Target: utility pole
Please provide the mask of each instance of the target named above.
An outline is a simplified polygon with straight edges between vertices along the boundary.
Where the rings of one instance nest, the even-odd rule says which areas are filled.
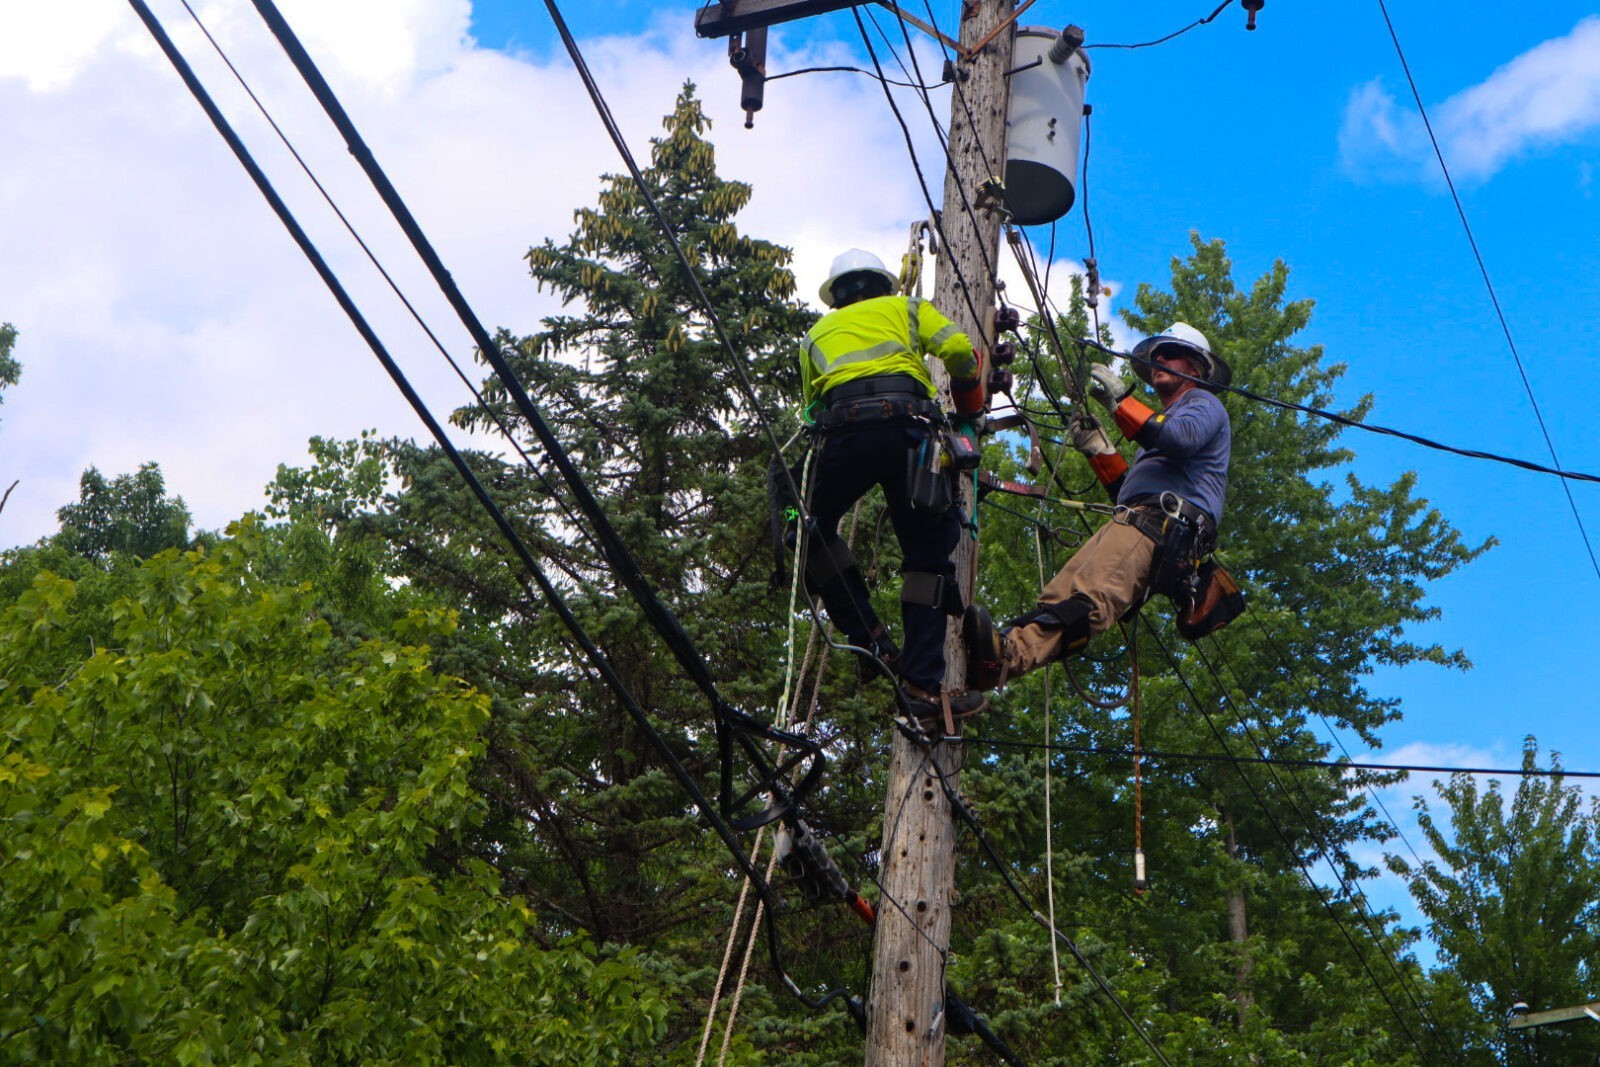
[[[882,897],[877,910],[873,973],[867,1008],[866,1067],[944,1067],[947,1027],[945,970],[954,886],[955,814],[945,792],[955,789],[964,752],[960,738],[925,746],[896,731],[892,743],[882,848]],[[949,157],[941,214],[943,243],[937,268],[934,303],[986,352],[994,342],[993,315],[1004,190],[1009,73],[1013,54],[1017,0],[963,0],[948,143]],[[741,103],[749,117],[759,106],[764,70],[756,53],[764,48],[766,26],[860,5],[873,0],[722,0],[704,6],[695,19],[699,37],[730,37],[730,59],[743,80]],[[965,535],[954,556],[964,602],[971,602],[976,572],[977,542]],[[947,678],[961,684],[968,659],[956,625],[946,638]],[[944,400],[949,400],[949,382],[941,363],[930,367]],[[971,485],[963,485],[961,504],[970,517],[977,508]],[[875,2],[929,32],[937,32],[903,12],[889,0]]]
[[[867,1014],[866,1067],[941,1067],[945,1062],[945,956],[949,947],[954,880],[955,815],[944,790],[956,787],[965,746],[957,739],[924,747],[896,731],[893,737],[881,852],[883,898],[879,903]],[[1008,25],[1016,0],[965,0],[959,39],[969,58],[957,59],[942,217],[944,240],[935,281],[935,304],[978,345],[987,348],[993,341],[992,316],[1001,216],[996,207],[980,208],[980,187],[1004,174],[1009,70],[1015,31]],[[964,534],[955,559],[964,601],[970,602],[976,573],[976,542]],[[946,640],[947,678],[959,682],[965,675],[967,656],[956,626]],[[962,486],[962,505],[970,517],[976,506],[970,485]],[[950,385],[941,365],[934,364],[935,380],[946,397]],[[974,47],[992,37],[975,55]]]

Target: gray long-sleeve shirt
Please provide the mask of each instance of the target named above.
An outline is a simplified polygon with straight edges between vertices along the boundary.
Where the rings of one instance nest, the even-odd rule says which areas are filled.
[[[1117,499],[1120,504],[1144,497],[1158,496],[1165,491],[1173,492],[1206,511],[1215,521],[1220,522],[1226,494],[1231,441],[1231,425],[1225,409],[1215,394],[1196,388],[1186,393],[1162,413],[1149,421],[1139,435],[1144,442],[1124,480]]]

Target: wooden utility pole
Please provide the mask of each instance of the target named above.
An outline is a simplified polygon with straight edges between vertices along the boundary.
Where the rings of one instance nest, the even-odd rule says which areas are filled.
[[[878,904],[872,979],[867,1006],[866,1065],[870,1067],[941,1067],[945,1062],[945,956],[948,951],[954,883],[955,818],[944,788],[955,788],[964,751],[961,741],[945,741],[927,749],[894,732],[881,849],[883,899]],[[934,304],[977,344],[987,349],[993,341],[992,319],[1001,217],[997,211],[979,206],[986,181],[1003,177],[1008,93],[1006,74],[1012,58],[1014,31],[1004,23],[1012,16],[1016,0],[966,0],[959,41],[968,52],[992,35],[985,47],[968,59],[957,60],[942,216],[944,241],[937,267]],[[964,600],[970,602],[976,570],[976,542],[964,535],[955,557]],[[956,625],[946,641],[947,677],[958,684],[965,674],[966,654]],[[963,505],[970,516],[976,506],[969,486],[963,486]],[[948,393],[942,366],[933,365],[937,383]]]

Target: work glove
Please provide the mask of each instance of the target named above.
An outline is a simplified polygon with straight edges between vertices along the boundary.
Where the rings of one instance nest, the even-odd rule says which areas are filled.
[[[1108,409],[1114,409],[1129,394],[1130,389],[1119,375],[1108,366],[1103,364],[1095,364],[1090,369],[1087,391],[1089,396]]]
[[[1069,417],[1068,427],[1073,447],[1081,454],[1087,457],[1115,454],[1115,449],[1098,420],[1090,412],[1079,410]]]

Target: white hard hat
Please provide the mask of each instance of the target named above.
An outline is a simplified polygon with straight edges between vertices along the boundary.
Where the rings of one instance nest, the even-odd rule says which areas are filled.
[[[1224,360],[1213,352],[1205,334],[1185,322],[1175,322],[1160,334],[1146,338],[1132,349],[1134,372],[1146,383],[1150,383],[1151,371],[1150,363],[1162,348],[1174,348],[1180,350],[1182,355],[1194,361],[1201,369],[1202,386],[1213,392],[1231,383],[1231,369]]]
[[[868,251],[852,248],[838,255],[833,261],[829,275],[819,290],[820,298],[825,305],[831,308],[837,306],[833,293],[834,282],[845,275],[860,272],[868,272],[880,275],[888,281],[891,287],[890,292],[895,294],[900,288],[897,276],[889,272],[880,258]]]

